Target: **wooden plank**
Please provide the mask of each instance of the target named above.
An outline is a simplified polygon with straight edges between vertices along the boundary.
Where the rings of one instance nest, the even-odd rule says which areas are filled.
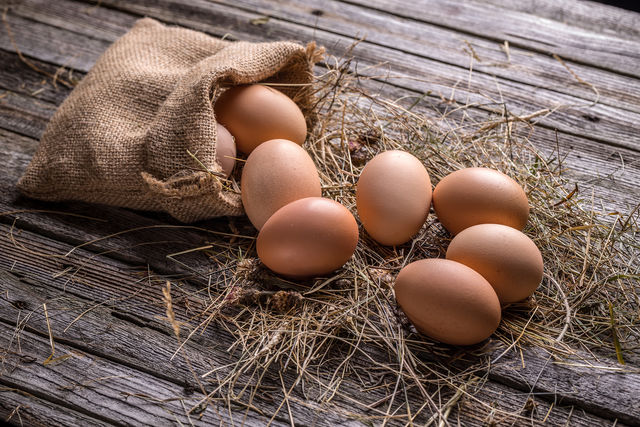
[[[529,14],[490,5],[471,2],[440,0],[424,0],[408,2],[397,2],[390,0],[349,0],[348,3],[356,4],[366,8],[374,8],[403,18],[425,22],[493,40],[501,43],[506,40],[513,46],[525,48],[543,54],[556,54],[564,58],[580,63],[634,77],[640,77],[640,71],[637,66],[640,55],[640,44],[636,40],[628,40],[610,35],[586,30],[552,20]]]
[[[450,56],[456,41],[454,36],[451,42],[451,48],[445,51],[440,50],[441,37],[436,39],[437,48],[420,39],[409,42],[406,37],[416,37],[411,25],[404,25],[404,35],[377,33],[375,28],[394,26],[393,16],[372,18],[372,14],[358,14],[356,9],[348,12],[349,21],[341,21],[339,10],[333,15],[317,17],[310,13],[332,3],[329,2],[312,2],[299,12],[288,2],[277,9],[268,1],[248,1],[244,3],[262,5],[262,12],[274,18],[282,18],[286,23],[275,22],[263,24],[271,34],[274,26],[285,26],[290,22],[314,26],[309,40],[315,36],[322,41],[319,29],[344,28],[352,27],[351,35],[367,36],[360,49],[356,48],[353,53],[365,66],[380,63],[387,63],[392,75],[387,79],[389,83],[425,93],[434,92],[445,98],[452,96],[461,104],[476,103],[482,107],[495,102],[504,102],[518,114],[523,114],[529,108],[553,108],[559,105],[573,106],[538,120],[542,126],[619,145],[620,139],[611,136],[622,131],[624,121],[617,102],[611,102],[616,108],[602,105],[585,108],[581,114],[577,105],[585,106],[589,103],[541,86],[529,70],[517,70],[506,78],[500,79],[475,73],[469,76],[469,62],[460,58],[459,67],[451,67],[448,63],[456,60]],[[564,80],[558,75],[546,81],[555,81],[554,85],[564,84],[572,87],[575,81],[566,73]],[[624,144],[626,148],[640,149],[640,138],[629,133],[629,144]],[[619,92],[627,91],[627,87],[639,84],[637,79],[631,79],[628,85],[620,85]],[[370,36],[378,34],[379,43],[368,44]],[[416,58],[414,52],[424,52],[426,56]],[[443,55],[434,61],[429,57],[439,53]],[[453,86],[460,92],[459,96],[451,94]],[[613,81],[620,76],[610,75],[607,80]],[[479,62],[474,62],[474,70],[482,66]],[[289,35],[300,37],[302,30]],[[238,3],[234,1],[221,0],[230,5]],[[590,117],[596,117],[597,124],[589,121]],[[465,43],[458,39],[458,49]],[[394,77],[394,73],[409,78]],[[387,51],[382,45],[389,47],[393,52]],[[523,71],[522,75],[516,77],[517,71]],[[492,74],[500,75],[499,71],[493,70]],[[319,24],[326,19],[324,27]],[[605,136],[610,130],[612,135]],[[246,22],[243,27],[250,27]],[[492,49],[498,50],[497,44]],[[352,23],[351,16],[356,17]],[[425,31],[415,30],[421,34]],[[362,22],[357,21],[359,15]]]
[[[223,366],[234,361],[235,355],[227,353],[226,349],[232,344],[231,337],[225,331],[214,324],[203,334],[198,334],[183,347],[184,351],[171,361],[178,345],[169,326],[158,317],[163,316],[163,307],[156,307],[156,316],[133,309],[122,311],[121,305],[114,302],[103,304],[91,301],[96,295],[89,292],[79,292],[85,299],[76,297],[77,290],[62,292],[21,269],[17,274],[23,278],[19,279],[11,272],[0,272],[0,281],[5,302],[0,304],[0,320],[9,323],[27,317],[26,329],[46,338],[50,326],[56,343],[63,343],[83,352],[113,361],[191,389],[198,389],[198,381],[202,381],[207,389],[211,390],[216,384],[209,381],[196,379],[191,369],[200,375],[215,367]],[[348,425],[348,414],[353,411],[343,403],[331,408],[323,408],[311,402],[297,403],[293,400],[290,404],[298,419],[323,425]],[[263,383],[265,390],[271,390],[269,399],[255,402],[268,414],[266,420],[277,410],[281,400],[280,385],[266,375]],[[180,294],[174,301],[179,319],[185,320],[192,315],[181,302]],[[293,382],[292,372],[284,370],[283,374],[287,382]],[[46,301],[48,309],[49,325],[47,325],[42,306]],[[126,284],[122,284],[121,296],[127,294]],[[190,366],[186,364],[182,356],[188,357]],[[197,304],[198,297],[193,297],[192,304]],[[242,415],[242,408],[237,408],[238,415]],[[224,375],[225,371],[221,370],[219,375]],[[82,375],[77,381],[84,380]],[[96,282],[93,286],[101,286]]]
[[[386,63],[390,66],[392,76],[415,76],[415,70],[428,70],[430,78],[426,81],[397,77],[389,78],[389,83],[424,93],[432,93],[447,98],[452,96],[461,104],[474,103],[486,110],[503,111],[502,99],[506,100],[511,111],[517,114],[527,114],[538,108],[555,108],[559,105],[575,106],[575,99],[563,94],[539,88],[534,90],[529,86],[518,82],[502,80],[498,89],[494,78],[480,74],[473,75],[471,90],[466,89],[466,83],[469,78],[468,70],[407,54],[393,49],[364,42],[355,51],[361,67]],[[247,32],[242,38],[253,40],[296,38],[306,41],[315,39],[329,47],[344,46],[336,49],[338,54],[353,41],[349,38],[291,23],[274,19],[267,23],[269,29],[261,29],[249,23],[256,15],[219,5],[213,5],[209,3],[197,2],[187,5],[181,15],[174,10],[167,13],[167,6],[161,3],[154,7],[126,3],[126,10],[155,17],[209,32],[223,19],[227,22],[220,30],[220,36],[230,30],[239,35],[238,31]],[[587,108],[568,107],[538,120],[540,125],[597,140],[615,146],[622,146],[636,150],[640,149],[637,126],[640,121],[640,114],[622,111],[610,106],[600,104]],[[30,50],[29,54],[49,62],[50,58],[47,47],[27,42],[25,49]],[[83,17],[72,12],[78,7],[57,8],[70,14],[66,22],[72,22]],[[40,24],[32,24],[32,31],[20,35],[27,41]],[[65,36],[65,42],[73,43],[73,37]],[[12,16],[18,23],[24,18]],[[89,68],[90,64],[82,64],[83,69]],[[0,39],[0,48],[7,49],[2,43]]]
[[[367,11],[360,7],[331,1],[311,2],[270,2],[245,1],[228,3],[259,13],[279,16],[312,27],[317,27],[353,38],[364,36],[371,42],[393,47],[400,50],[435,58],[444,62],[452,62],[467,70],[471,59],[467,42],[471,44],[477,56],[484,60],[474,63],[474,70],[481,72],[486,68],[489,73],[521,81],[525,77],[524,83],[548,88],[590,100],[594,97],[593,91],[575,81],[558,85],[558,80],[566,82],[569,72],[557,61],[545,55],[532,55],[526,51],[516,48],[510,49],[511,63],[506,62],[506,55],[496,43],[471,36],[462,40],[457,32],[429,25],[403,20],[390,20],[388,15],[374,11]],[[617,108],[630,108],[637,112],[639,95],[627,91],[628,86],[637,81],[615,74],[607,73],[577,64],[569,63],[570,67],[585,80],[597,82],[600,92],[600,101],[606,104],[611,101]],[[60,8],[49,10],[43,7],[40,0],[27,0],[13,10],[16,14],[38,18],[53,25],[73,30],[75,26],[57,12]],[[122,34],[114,23],[104,30],[104,22],[113,21],[113,15],[97,10],[90,16],[92,33],[109,40]],[[315,10],[322,10],[321,16],[311,14]]]
[[[536,426],[540,425],[559,426],[590,426],[599,424],[599,426],[625,426],[625,423],[614,420],[597,417],[581,408],[576,406],[566,406],[557,401],[550,401],[528,391],[519,391],[491,381],[487,381],[474,386],[482,390],[474,397],[482,399],[487,406],[480,404],[471,397],[465,397],[455,406],[448,418],[451,425],[505,426],[509,425],[516,426]],[[468,390],[472,393],[476,390],[472,387]]]
[[[111,360],[167,380],[196,387],[197,383],[186,364],[179,357],[173,361],[169,361],[176,347],[176,343],[168,327],[147,314],[129,307],[130,315],[126,316],[120,310],[121,304],[82,301],[74,296],[78,288],[63,293],[37,278],[21,263],[14,269],[22,279],[18,280],[12,272],[0,273],[2,291],[9,303],[0,304],[0,319],[11,324],[15,319],[28,317],[27,329],[46,337],[51,326],[56,342],[71,345],[78,350]],[[225,349],[231,345],[230,336],[213,325],[204,335],[198,335],[183,348],[193,369],[200,375],[215,366],[223,366],[233,361],[234,355],[226,354]],[[339,396],[333,401],[336,406],[320,407],[309,401],[301,405],[294,402],[290,404],[297,418],[306,422],[314,421],[321,425],[333,425],[345,423],[350,415],[367,416],[364,407],[354,413],[353,403],[341,401]],[[264,389],[272,389],[271,395],[272,403],[266,402],[267,409],[274,413],[280,401],[280,387],[267,375],[264,381]],[[187,317],[178,295],[176,302],[177,314],[181,320]],[[368,400],[375,401],[385,397],[379,390],[367,396]],[[48,307],[49,326],[40,307],[45,301]],[[80,292],[86,298],[95,298],[96,294],[87,288],[86,292]],[[295,377],[291,378],[291,372],[283,371],[287,382],[293,382]],[[121,294],[125,294],[127,284],[122,284]],[[215,385],[204,381],[208,390]],[[92,282],[93,287],[100,287],[100,283]],[[162,307],[157,307],[158,316],[162,311]],[[322,412],[322,419],[316,418]],[[85,314],[78,319],[80,313]]]
[[[37,140],[43,131],[46,124],[55,111],[56,105],[35,100],[27,95],[23,95],[9,91],[5,91],[1,100],[0,98],[0,117],[2,117],[2,127],[20,134],[32,137]]]
[[[638,13],[594,1],[582,0],[564,0],[560,2],[553,0],[531,0],[524,2],[516,2],[508,0],[480,0],[476,3],[483,4],[488,3],[498,7],[531,15],[538,16],[572,26],[581,28],[596,33],[608,35],[608,34],[628,40],[640,41],[640,14]]]
[[[636,207],[640,201],[637,189],[640,184],[640,153],[633,150],[611,147],[586,139],[537,126],[531,127],[516,124],[513,129],[515,134],[527,135],[531,145],[550,161],[561,163],[564,176],[574,181],[579,187],[579,193],[589,207],[593,203],[594,208],[603,212],[620,212],[627,213]],[[371,93],[378,93],[388,99],[403,99],[407,105],[411,105],[413,101],[420,98],[420,94],[400,89],[390,86],[378,87],[365,81],[360,81],[365,87],[369,86]],[[432,118],[434,124],[439,123],[439,105],[426,101],[413,105],[412,112]],[[453,127],[462,120],[464,114],[465,123],[475,120],[482,124],[486,119],[482,112],[469,108],[459,115],[453,114],[449,117]],[[447,131],[446,126],[442,130]]]
[[[93,418],[86,414],[67,408],[63,408],[46,400],[24,391],[7,387],[3,387],[0,391],[0,418],[6,425],[23,426],[42,426],[61,427],[76,426],[99,427],[114,425],[104,421]]]
[[[61,264],[59,260],[47,258],[39,259],[23,249],[37,247],[40,252],[48,254],[59,253],[70,246],[23,231],[16,236],[18,247],[8,239],[0,239],[0,268],[8,271],[35,290],[35,297],[14,286],[10,294],[30,311],[39,308],[49,294],[52,300],[51,324],[57,340],[80,350],[170,381],[177,381],[183,385],[186,378],[192,378],[187,366],[183,365],[179,369],[166,363],[175,351],[175,343],[170,328],[163,321],[165,310],[160,290],[166,281],[153,275],[149,280],[142,280],[135,270],[114,260],[79,250]],[[350,418],[371,416],[365,407],[355,405],[352,400],[337,395],[330,405],[320,405],[305,399],[299,386],[289,406],[305,421],[325,425],[347,425]],[[212,324],[205,333],[195,335],[192,342],[185,347],[191,364],[199,375],[215,367],[230,363],[236,355],[225,354],[233,342],[225,330]],[[186,282],[174,282],[174,310],[179,321],[188,321],[208,303],[207,294],[210,289],[196,287]],[[281,387],[276,371],[264,379],[265,391],[269,390],[263,409],[270,417],[281,402],[278,398]],[[29,322],[43,335],[47,327],[42,313],[29,316]],[[378,390],[361,397],[366,401],[376,401],[384,398],[384,390]],[[346,378],[341,386],[348,397],[359,389]],[[79,321],[80,329],[72,328],[62,333],[77,315],[92,307]],[[281,371],[288,388],[297,379],[293,371]],[[77,295],[85,300],[85,305],[64,304]],[[9,226],[0,225],[0,236],[11,234]],[[132,323],[143,331],[122,324],[116,319]],[[4,290],[8,289],[10,277],[3,280]],[[15,317],[4,318],[6,311],[0,317],[10,323]],[[141,349],[140,342],[151,347]]]
[[[524,391],[534,391],[538,397],[553,396],[554,401],[570,404],[580,401],[580,406],[589,412],[608,419],[616,419],[634,425],[640,425],[640,409],[637,398],[640,393],[640,370],[634,366],[621,366],[613,361],[603,360],[595,360],[590,357],[584,359],[576,358],[554,361],[552,356],[539,349],[526,349],[524,363],[517,357],[495,363],[488,374],[491,379]]]
[[[13,200],[19,195],[15,185],[20,174],[25,170],[33,155],[38,145],[38,141],[30,137],[24,136],[14,132],[6,130],[3,126],[5,121],[2,119],[0,127],[0,157],[6,166],[4,175],[6,179],[0,181],[3,182],[2,187],[2,192],[8,192],[7,196],[7,200]],[[5,212],[3,208],[0,212]]]
[[[103,304],[95,300],[97,294],[90,287],[101,287],[100,283],[92,279],[86,291],[80,291],[78,287],[70,288],[65,292],[43,279],[56,270],[45,271],[36,275],[21,263],[11,271],[2,270],[5,266],[0,267],[0,289],[4,299],[0,303],[0,323],[13,324],[19,319],[25,319],[21,324],[22,329],[46,339],[50,327],[57,347],[61,344],[72,347],[77,351],[112,361],[190,389],[197,388],[193,375],[181,357],[169,361],[176,346],[171,330],[159,317],[163,307],[158,307],[156,317],[142,312],[135,303],[122,312],[122,303],[112,299]],[[519,392],[494,382],[484,382],[468,391],[475,397],[462,398],[454,414],[458,412],[467,425],[484,425],[491,411],[477,401],[493,405],[494,417],[522,422],[526,416],[539,421],[548,416],[547,420],[556,424],[570,420],[575,408],[553,405],[538,398],[539,411],[533,414],[522,410],[530,396],[528,392]],[[184,354],[189,358],[191,366],[198,374],[208,371],[210,367],[224,365],[234,358],[224,351],[231,343],[228,335],[212,324],[212,329],[202,336],[197,336],[184,346]],[[335,425],[346,421],[350,406],[338,397],[335,407],[313,407],[312,401],[301,405],[291,403],[297,421],[309,422],[314,419],[314,412],[323,414],[314,421],[320,425]],[[579,418],[581,425],[595,426],[604,424],[605,419],[586,413]],[[369,392],[365,400],[374,401],[384,398],[385,394],[379,390]],[[182,319],[186,313],[180,301],[180,295],[176,295],[178,315]],[[120,295],[126,295],[131,290],[122,282]],[[352,416],[357,413],[366,414],[362,408],[351,408]],[[47,304],[48,324],[42,308],[43,303]],[[82,375],[74,380],[81,383],[88,378]],[[22,343],[31,339],[32,335],[22,336]],[[278,405],[278,392],[271,395]],[[121,277],[114,277],[108,280],[119,282]],[[7,255],[10,259],[16,255],[8,251]],[[277,385],[266,382],[277,389]]]
[[[5,371],[0,378],[0,384],[13,389],[18,389],[48,401],[111,424],[122,425],[159,425],[188,424],[198,421],[209,424],[221,422],[230,423],[241,420],[244,414],[234,414],[217,405],[215,409],[196,415],[187,415],[188,409],[195,405],[200,398],[197,394],[175,384],[76,349],[59,342],[55,343],[55,358],[53,363],[45,363],[53,352],[49,339],[23,330],[16,336],[15,326],[0,322],[0,346],[8,350],[4,362]],[[250,412],[245,419],[248,424],[265,423],[265,417],[256,417]],[[39,421],[46,422],[46,414],[41,414]],[[274,425],[285,425],[277,420]],[[63,407],[57,410],[63,412]]]
[[[124,311],[134,309],[140,316],[145,315],[150,318],[164,313],[161,288],[165,284],[165,280],[146,265],[138,266],[126,264],[117,260],[79,250],[68,256],[64,256],[73,246],[18,229],[14,226],[2,224],[0,228],[4,234],[0,240],[0,250],[4,257],[0,262],[2,267],[19,275],[43,282],[58,289],[70,292],[81,292],[85,295],[91,295],[94,301],[120,301],[119,308]],[[125,296],[131,296],[131,300],[121,301]],[[177,300],[185,304],[184,295]],[[197,295],[197,289],[189,288]],[[205,288],[199,292],[206,292]]]
[[[70,32],[62,32],[53,26],[40,25],[35,21],[14,15],[10,8],[5,19],[10,27],[15,45],[11,41],[5,27],[0,33],[0,48],[10,52],[15,52],[16,47],[24,54],[63,67],[86,72],[109,44],[102,40],[86,37],[82,37],[82,43],[77,43],[77,34]]]

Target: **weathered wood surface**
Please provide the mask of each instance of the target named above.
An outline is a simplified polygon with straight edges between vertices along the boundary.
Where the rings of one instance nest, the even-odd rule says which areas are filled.
[[[525,47],[531,51],[547,54],[553,52],[565,58],[597,68],[610,70],[636,77],[640,76],[640,71],[636,66],[640,52],[636,39],[631,41],[608,34],[586,31],[569,24],[555,20],[542,19],[534,13],[521,13],[500,7],[496,7],[480,1],[453,3],[442,0],[423,2],[400,3],[389,0],[372,0],[365,5],[405,17],[455,29],[465,34],[475,34],[501,42],[507,39],[512,45]],[[365,4],[364,0],[356,0],[355,3]]]
[[[507,0],[485,0],[484,2],[503,8],[527,14],[534,15],[577,27],[597,33],[612,34],[625,39],[636,40],[640,35],[640,15],[636,13],[630,13],[626,10],[604,4],[579,0],[567,0],[560,2],[545,0],[532,0],[525,2],[515,2]]]
[[[176,391],[181,387],[197,391],[197,384],[187,366],[179,358],[170,362],[176,346],[171,330],[160,318],[165,308],[156,304],[162,283],[149,287],[148,283],[128,284],[126,280],[140,282],[131,272],[120,272],[127,266],[111,259],[78,251],[77,257],[67,262],[83,266],[72,281],[65,275],[59,275],[61,267],[56,260],[45,261],[25,259],[21,249],[8,244],[3,250],[9,256],[0,266],[5,271],[0,278],[6,298],[0,308],[0,325],[10,326],[36,334],[46,341],[50,327],[55,338],[58,357],[77,352],[124,365],[128,376],[131,369],[175,384]],[[576,407],[598,412],[602,409],[601,401],[614,401],[620,399],[615,388],[619,380],[615,372],[597,384],[580,384],[583,371],[579,369],[559,368],[550,374],[539,365],[546,363],[546,358],[539,358],[540,362],[529,367],[529,373],[514,364],[520,363],[519,359],[506,358],[489,373],[491,381],[485,384],[477,398],[495,402],[500,411],[516,411],[525,404],[531,390],[526,387],[535,385],[524,382],[519,378],[531,380],[539,376],[539,383],[534,389],[534,396],[551,395],[550,384],[579,384],[580,389],[558,390],[554,409],[549,420],[561,423],[572,417],[571,412],[580,409],[564,408],[563,399],[570,400],[577,391],[589,399],[586,406],[582,403]],[[224,349],[230,345],[229,338],[222,330],[209,331],[205,337],[197,337],[186,345],[184,354],[197,372],[205,372],[213,366],[223,365],[231,359]],[[308,422],[313,419],[315,413],[322,412],[322,424],[332,425],[341,420],[340,415],[328,413],[306,401],[304,406],[292,404],[300,420]],[[40,249],[53,253],[71,247],[24,231],[17,238],[22,245],[33,248],[37,242]],[[189,315],[189,306],[181,295],[195,289],[181,289],[173,300],[180,320]],[[618,407],[616,417],[622,419],[637,420],[639,416],[631,401],[624,406],[630,413],[621,413]],[[25,353],[39,362],[44,361],[51,353],[51,347],[42,345],[39,352]],[[640,390],[640,377],[626,375],[632,385],[624,395],[635,396]],[[597,425],[605,421],[593,415],[586,414],[575,418],[586,425]],[[540,398],[538,413],[530,415],[539,422],[547,413],[549,404]],[[14,372],[4,377],[5,385],[14,387]],[[350,401],[342,403],[343,414],[350,414]],[[117,289],[127,287],[132,294],[123,296]],[[520,384],[520,389],[507,388],[503,383]],[[43,303],[47,303],[49,327],[45,318]],[[192,297],[189,303],[197,308],[198,300]],[[61,370],[70,362],[65,360],[59,366]],[[60,342],[74,351],[65,351],[66,347],[59,347]],[[47,390],[38,389],[43,396]],[[50,277],[58,275],[52,282]],[[7,232],[7,225],[1,231]]]
[[[367,36],[354,52],[363,66],[385,62],[382,91],[389,97],[430,93],[435,105],[439,97],[477,104],[473,110],[479,117],[506,104],[515,112],[525,113],[562,104],[585,106],[594,99],[590,87],[577,81],[568,69],[600,90],[599,104],[591,107],[566,108],[540,120],[532,141],[549,154],[558,149],[580,184],[595,189],[605,209],[626,210],[639,202],[640,159],[638,69],[640,45],[637,29],[638,15],[583,2],[573,9],[541,1],[541,17],[533,10],[497,0],[460,2],[401,3],[382,1],[284,1],[158,2],[105,0],[96,8],[94,2],[23,0],[13,3],[6,17],[19,49],[40,68],[53,74],[62,66],[72,69],[72,77],[81,78],[107,46],[130,28],[138,17],[146,15],[220,36],[229,33],[235,38],[249,40],[316,40],[337,55],[357,37]],[[36,209],[65,211],[95,217],[102,221],[45,213],[14,213],[0,216],[0,285],[0,339],[7,350],[0,382],[0,415],[13,424],[89,425],[190,423],[180,402],[194,402],[200,392],[183,358],[170,360],[177,344],[163,318],[159,282],[153,282],[153,273],[184,274],[190,270],[166,259],[164,254],[201,245],[208,238],[201,231],[178,228],[152,228],[175,224],[167,216],[80,204],[50,204],[20,198],[14,184],[27,164],[48,119],[70,91],[28,68],[18,57],[5,31],[0,31],[0,158],[6,171],[0,178],[0,212]],[[519,354],[508,354],[489,372],[477,398],[492,402],[496,410],[479,413],[476,406],[458,405],[451,417],[471,426],[497,422],[603,425],[610,422],[640,424],[640,409],[634,399],[640,392],[640,380],[633,363],[623,372],[611,361],[597,361],[601,369],[559,365],[533,350],[524,353],[524,368]],[[332,413],[298,396],[290,402],[296,423],[327,425],[353,422],[354,414],[367,412],[343,396]],[[229,338],[223,330],[210,330],[207,335],[186,345],[185,353],[199,375],[231,357],[225,351]],[[261,414],[238,407],[205,410],[203,421],[229,423],[265,424],[276,411],[283,397],[275,395],[271,414]],[[152,227],[92,243],[65,260],[33,257],[25,248],[49,254],[63,254],[75,245],[133,227]],[[189,306],[199,302],[183,298],[188,293],[197,295],[197,284],[183,283],[189,289],[174,289],[179,316],[188,316]],[[46,303],[58,355],[71,355],[54,364],[42,365],[51,352],[42,303]],[[205,275],[215,272],[202,254],[193,254],[185,262]],[[228,219],[197,225],[216,230],[228,231]],[[291,416],[281,408],[274,422],[288,425]],[[531,397],[539,404],[534,412],[523,410]],[[265,15],[271,18],[263,25],[253,25],[250,20]],[[23,328],[19,344],[12,340],[16,327]],[[510,42],[509,57],[500,47],[506,39]],[[387,76],[415,75],[420,70],[420,80]],[[146,400],[120,393],[144,393]],[[475,73],[468,85],[470,63]],[[564,65],[550,54],[561,56]]]

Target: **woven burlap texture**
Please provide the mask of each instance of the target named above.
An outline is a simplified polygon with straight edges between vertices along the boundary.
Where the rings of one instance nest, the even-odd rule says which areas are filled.
[[[230,186],[213,173],[222,171],[216,160],[216,124],[212,104],[225,86],[259,82],[293,84],[278,87],[299,105],[306,117],[311,118],[313,65],[322,52],[313,45],[305,47],[293,42],[254,43],[223,41],[196,31],[163,25],[152,19],[146,18],[138,21],[130,31],[110,46],[56,112],[48,124],[33,159],[17,185],[26,196],[49,201],[78,200],[144,210],[164,211],[181,221],[188,222],[224,215],[239,215],[243,213],[240,194],[228,190]],[[202,164],[198,163],[189,153],[193,154]]]

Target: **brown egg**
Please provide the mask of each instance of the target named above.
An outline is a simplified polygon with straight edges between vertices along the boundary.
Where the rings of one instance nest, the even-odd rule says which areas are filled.
[[[225,127],[218,123],[217,126],[216,160],[220,165],[224,174],[228,179],[235,165],[236,149],[234,140],[232,136]]]
[[[447,259],[424,259],[409,264],[400,271],[394,287],[397,302],[409,319],[419,331],[432,338],[444,343],[456,345],[471,345],[482,341],[490,336],[498,327],[501,317],[501,307],[497,296],[490,284],[478,273],[464,265]]]
[[[451,241],[446,254],[446,258],[463,264],[478,272],[492,285],[502,304],[519,301],[531,295],[541,282],[543,275],[543,261],[541,253],[531,239],[516,229],[507,226],[496,224],[481,224],[467,228],[461,232]]]
[[[427,218],[431,202],[432,190],[429,176],[425,168],[417,158],[407,152],[396,150],[379,153],[368,163],[362,171],[357,185],[356,198],[358,214],[364,227],[374,240],[384,245],[397,245],[407,242],[422,226]]]
[[[283,207],[271,216],[259,233],[256,244],[258,256],[265,265],[276,273],[293,278],[299,278],[323,275],[332,272],[346,263],[354,253],[358,240],[358,227],[354,217],[344,206],[332,200],[318,197],[312,197],[295,201]]]
[[[249,219],[256,228],[260,229],[270,216],[282,207],[291,202],[303,198],[321,196],[321,187],[318,172],[312,159],[303,148],[291,141],[280,139],[268,141],[262,144],[249,155],[242,172],[241,181],[241,195],[244,208]]]
[[[284,94],[276,89],[262,85],[250,85],[234,86],[223,92],[214,105],[214,109],[217,121],[224,125],[235,138],[237,148],[241,153],[250,154],[260,143],[274,139],[286,139],[302,145],[306,138],[307,128],[305,118],[297,104]]]
[[[435,212],[443,226],[452,234],[456,234],[466,228],[476,224],[487,223],[503,224],[521,230],[525,227],[530,210],[526,194],[520,185],[510,177],[496,170],[485,168],[466,168],[454,172],[444,177],[436,186],[433,193],[433,204]]]

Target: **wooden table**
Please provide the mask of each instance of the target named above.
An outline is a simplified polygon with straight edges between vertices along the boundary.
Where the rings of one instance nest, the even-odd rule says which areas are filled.
[[[0,343],[2,366],[0,376],[0,415],[12,425],[99,425],[242,424],[361,425],[357,415],[367,412],[345,398],[335,398],[333,407],[320,407],[295,388],[286,406],[276,394],[270,404],[267,395],[260,411],[222,404],[187,418],[184,410],[202,396],[193,373],[201,374],[228,359],[229,336],[216,329],[185,344],[183,356],[172,358],[177,344],[166,319],[161,290],[167,277],[172,280],[176,309],[186,316],[204,302],[193,297],[202,286],[196,281],[182,280],[186,269],[164,255],[202,246],[207,236],[198,230],[167,227],[178,223],[163,215],[78,203],[44,203],[19,196],[15,185],[34,152],[48,119],[71,90],[44,74],[75,80],[82,78],[103,51],[143,16],[229,38],[256,41],[290,39],[317,42],[339,56],[357,38],[365,37],[354,52],[360,67],[384,63],[388,73],[413,77],[395,79],[381,86],[381,92],[397,96],[427,93],[433,104],[450,99],[478,101],[477,114],[488,114],[482,103],[490,99],[503,103],[514,113],[525,115],[541,109],[570,105],[538,120],[532,141],[541,151],[560,153],[583,194],[594,192],[594,202],[611,211],[629,211],[640,199],[640,15],[586,1],[431,0],[397,2],[385,0],[286,0],[154,1],[10,0],[0,33],[0,159],[4,172],[0,176]],[[478,399],[491,404],[481,412],[460,400],[448,415],[448,423],[466,425],[527,424],[640,425],[640,382],[638,350],[628,352],[624,373],[616,361],[591,358],[594,365],[588,368],[558,363],[540,351],[529,349],[522,354],[507,354],[487,372]],[[215,270],[203,255],[189,256],[188,267],[204,274]],[[196,224],[212,230],[229,231],[229,218]]]

